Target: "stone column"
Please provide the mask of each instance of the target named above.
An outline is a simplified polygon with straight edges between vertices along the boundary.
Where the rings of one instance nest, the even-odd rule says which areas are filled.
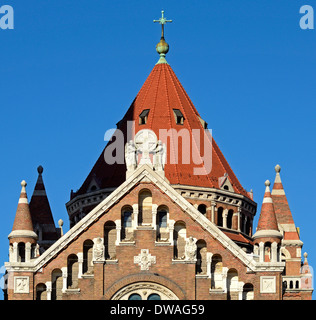
[[[173,245],[174,243],[173,242],[174,226],[175,221],[173,220],[169,220],[168,224],[169,230],[169,242]]]
[[[215,201],[211,201],[211,222],[215,223],[215,213],[216,203]]]
[[[25,262],[30,262],[31,258],[31,243],[29,242],[28,241],[25,245]]]
[[[277,248],[278,244],[275,242],[274,241],[271,245],[271,262],[277,262]]]
[[[238,300],[243,300],[243,290],[244,282],[238,282]]]
[[[67,275],[68,277],[67,271],[67,267],[63,267],[62,269],[61,267],[63,282],[62,292],[65,293],[67,289]]]
[[[265,243],[261,242],[259,244],[259,262],[264,262],[264,254],[265,256],[264,248],[264,244]]]
[[[238,217],[237,222],[237,231],[241,232],[241,207],[238,207],[237,214]]]
[[[213,253],[209,252],[207,252],[206,255],[206,259],[207,265],[206,272],[208,277],[211,278],[211,266]]]
[[[158,205],[156,204],[152,204],[152,226],[154,229],[155,231],[157,227],[157,211]]]
[[[222,288],[225,294],[226,292],[227,294],[227,275],[228,269],[227,267],[223,267],[222,270]]]
[[[84,253],[80,252],[78,254],[77,252],[78,262],[78,279],[81,279],[82,278],[83,270],[83,254]]]
[[[52,283],[53,282],[49,281],[45,283],[46,286],[47,300],[51,300],[52,287]]]
[[[133,229],[136,229],[138,225],[138,219],[139,209],[138,204],[134,204],[132,205],[133,209],[133,213],[134,217],[133,222]]]
[[[223,227],[226,228],[227,228],[227,223],[228,209],[224,209],[226,210],[223,210]]]
[[[122,230],[121,224],[121,220],[115,220],[116,228],[116,238],[115,245],[118,246],[120,244],[121,240],[121,228]],[[132,225],[133,227],[133,223],[132,221]]]

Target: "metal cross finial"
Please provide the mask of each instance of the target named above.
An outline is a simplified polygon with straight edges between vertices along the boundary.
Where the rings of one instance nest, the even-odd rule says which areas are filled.
[[[162,31],[161,38],[164,38],[164,25],[168,22],[172,22],[172,20],[167,20],[164,16],[164,10],[161,11],[162,15],[161,18],[158,20],[153,20],[153,22],[158,22],[160,23],[162,27]]]

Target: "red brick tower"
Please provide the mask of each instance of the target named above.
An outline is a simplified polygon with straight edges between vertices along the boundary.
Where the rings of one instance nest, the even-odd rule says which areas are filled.
[[[296,227],[288,202],[281,179],[280,174],[281,168],[279,164],[275,166],[276,175],[271,195],[273,201],[275,212],[277,222],[280,230],[283,235],[281,252],[282,254],[282,260],[286,262],[286,265],[283,277],[283,281],[284,299],[300,299],[311,298],[311,287],[305,286],[304,281],[301,276],[302,270],[302,252],[301,254],[303,243],[300,239],[299,228]],[[305,258],[304,266],[308,259]]]
[[[17,266],[22,272],[11,272],[10,268],[6,268],[9,272],[8,283],[8,294],[14,296],[17,292],[22,294],[18,295],[18,299],[29,299],[29,288],[32,281],[31,273],[27,271],[23,272],[24,267],[30,263],[31,259],[35,258],[39,255],[37,243],[37,236],[33,229],[33,227],[26,190],[26,183],[23,179],[21,183],[22,188],[12,230],[8,236],[10,245],[9,250],[9,261],[12,266]]]

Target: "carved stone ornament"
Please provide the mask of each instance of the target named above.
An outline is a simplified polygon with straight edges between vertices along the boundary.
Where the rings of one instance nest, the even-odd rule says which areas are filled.
[[[29,293],[29,277],[27,276],[18,276],[14,277],[14,293]]]
[[[156,257],[149,254],[149,249],[141,249],[141,253],[137,256],[134,257],[134,263],[139,265],[140,266],[142,271],[148,271],[151,265],[156,263]]]
[[[104,250],[103,239],[99,237],[94,239],[93,252],[93,261],[104,261],[105,259]]]
[[[276,291],[276,277],[274,276],[261,276],[260,279],[260,293],[275,293]]]
[[[191,236],[186,240],[185,251],[185,259],[189,261],[194,261],[196,260],[197,252],[197,248],[196,241],[198,241]]]
[[[157,136],[152,130],[144,129],[138,132],[135,136],[135,143],[137,150],[137,152],[141,154],[141,159],[139,164],[141,165],[144,164],[148,164],[152,166],[152,163],[150,157],[150,153],[151,153],[156,149],[157,143]]]
[[[125,159],[126,163],[127,171],[134,171],[137,166],[136,148],[134,143],[131,139],[130,141],[126,143],[125,148]]]

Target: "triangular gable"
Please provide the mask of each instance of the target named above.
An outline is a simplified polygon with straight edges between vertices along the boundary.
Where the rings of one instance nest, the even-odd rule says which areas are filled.
[[[236,257],[244,263],[251,270],[256,271],[259,265],[252,257],[247,255],[244,251],[227,236],[214,224],[205,217],[165,181],[163,177],[154,172],[148,165],[142,165],[119,187],[114,191],[74,226],[62,237],[57,241],[39,257],[35,260],[31,262],[28,268],[34,269],[33,271],[38,270],[57,254],[73,240],[77,237],[88,227],[98,219],[101,215],[118,201],[138,183],[144,179],[153,183],[160,189],[182,209],[195,221],[199,224]]]

